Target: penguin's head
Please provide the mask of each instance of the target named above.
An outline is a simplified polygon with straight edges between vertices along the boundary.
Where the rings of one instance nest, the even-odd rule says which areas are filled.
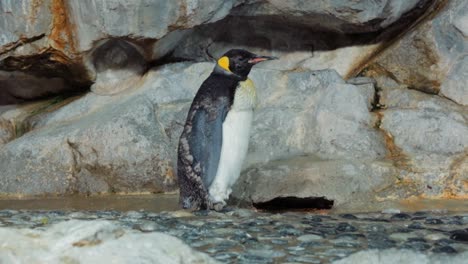
[[[225,53],[222,57],[218,59],[217,63],[217,67],[224,71],[228,73],[232,73],[242,78],[242,79],[246,79],[248,74],[249,74],[252,67],[256,64],[260,62],[269,60],[278,59],[275,57],[265,56],[261,56],[257,55],[245,50],[239,49],[232,49]]]

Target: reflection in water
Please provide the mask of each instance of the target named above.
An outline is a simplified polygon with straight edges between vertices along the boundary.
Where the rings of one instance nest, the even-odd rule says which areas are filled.
[[[86,197],[80,196],[69,196],[61,197],[39,198],[15,199],[0,199],[0,210],[8,209],[17,210],[23,209],[28,210],[87,210],[94,211],[115,210],[119,211],[142,210],[153,212],[170,211],[178,210],[178,194],[156,194],[154,195],[107,195]]]
[[[143,194],[141,195],[106,195],[86,197],[82,196],[73,196],[38,198],[26,198],[22,199],[0,198],[0,210],[10,209],[15,210],[57,210],[68,211],[72,210],[103,211],[111,210],[122,211],[135,211],[142,210],[150,212],[175,211],[179,210],[178,203],[178,194]],[[429,211],[460,212],[468,212],[468,202],[465,200],[453,200],[445,199],[441,200],[429,199],[410,199],[402,201],[387,201],[380,203],[371,203],[342,208],[338,207],[326,212],[334,214],[335,213],[377,212],[388,209],[395,209],[404,212]],[[290,211],[286,209],[283,211]]]

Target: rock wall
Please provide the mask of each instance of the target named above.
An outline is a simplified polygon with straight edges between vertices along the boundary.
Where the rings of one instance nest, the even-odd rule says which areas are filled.
[[[260,99],[255,118],[245,170],[233,193],[233,199],[245,202],[264,202],[279,196],[324,197],[335,201],[336,206],[354,206],[358,203],[407,198],[415,196],[465,198],[468,192],[468,95],[466,67],[467,57],[467,4],[464,0],[360,1],[325,1],[187,0],[167,1],[151,0],[132,2],[118,0],[90,1],[45,0],[39,1],[6,1],[0,2],[0,192],[4,195],[85,194],[124,192],[166,192],[176,190],[175,159],[177,144],[189,105],[197,89],[213,68],[213,59],[232,47],[243,48],[262,54],[279,56],[280,60],[259,65],[251,73]]]

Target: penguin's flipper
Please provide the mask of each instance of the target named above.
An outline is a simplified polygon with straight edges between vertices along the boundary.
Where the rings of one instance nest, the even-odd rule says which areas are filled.
[[[202,174],[201,174],[204,187],[208,190],[216,175],[221,154],[222,142],[222,133],[223,123],[229,110],[230,104],[228,98],[224,97],[220,97],[215,101],[208,104],[205,102],[203,107],[198,108],[192,120],[192,131],[189,140],[189,144],[194,161],[193,165],[200,164]]]

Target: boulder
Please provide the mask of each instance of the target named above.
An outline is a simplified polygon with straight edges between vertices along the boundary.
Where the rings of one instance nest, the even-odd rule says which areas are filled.
[[[468,176],[468,168],[466,164],[468,141],[468,113],[466,109],[450,101],[437,96],[429,95],[414,90],[400,89],[383,90],[381,100],[388,108],[379,112],[381,119],[380,128],[386,135],[387,146],[396,165],[403,170],[399,173],[402,182],[411,183],[413,193],[430,196],[464,196],[468,190],[465,182]]]
[[[212,65],[202,64],[194,65],[174,64],[157,71],[152,71],[146,75],[140,88],[129,93],[114,97],[98,95],[91,93],[55,111],[40,114],[26,120],[24,126],[31,128],[30,132],[12,141],[0,148],[0,167],[5,168],[0,174],[0,189],[3,194],[22,194],[27,195],[50,194],[129,192],[160,192],[171,191],[176,188],[176,178],[174,170],[178,140],[191,101],[186,99],[193,97],[200,84],[212,69]]]
[[[423,6],[430,1],[413,0],[407,1],[393,1],[389,0],[379,1],[366,0],[362,1],[299,1],[263,0],[252,0],[244,4],[233,10],[232,14],[236,16],[274,16],[284,20],[292,20],[301,24],[315,27],[319,26],[324,29],[341,32],[358,33],[374,31],[387,27],[396,21],[406,13],[417,7]]]
[[[465,55],[456,61],[452,68],[449,72],[446,78],[441,87],[440,94],[441,95],[461,105],[468,106],[468,89],[466,83],[468,83],[468,55]],[[468,51],[468,47],[466,50]],[[467,38],[467,36],[464,37]]]
[[[220,57],[228,50],[235,48],[243,48],[255,53],[275,56],[280,59],[269,63],[268,69],[277,70],[293,70],[297,69],[312,70],[334,69],[343,77],[351,76],[360,65],[382,45],[378,43],[371,43],[371,39],[377,35],[376,33],[364,34],[360,37],[334,32],[321,32],[316,29],[279,20],[275,17],[245,17],[231,16],[216,23],[203,25],[187,31],[187,37],[181,40],[172,55],[173,57],[199,61],[209,60],[213,57]]]
[[[326,160],[313,156],[303,156],[284,160],[272,161],[246,170],[233,188],[232,199],[250,203],[265,203],[279,197],[315,198],[320,197],[334,201],[333,206],[341,209],[346,208],[359,208],[359,204],[375,202],[380,189],[392,184],[395,180],[394,176],[398,171],[390,161],[377,161],[363,162],[359,160]]]
[[[300,72],[286,72],[258,69],[251,73],[251,78],[257,85],[257,91],[259,102],[254,118],[250,145],[246,165],[300,155],[314,154],[325,159],[378,159],[387,155],[382,136],[373,127],[373,118],[369,111],[371,107],[370,102],[374,97],[374,91],[373,86],[364,85],[360,86],[346,84],[343,80],[335,71],[327,70],[312,72],[308,71]]]
[[[468,2],[461,0],[454,0],[445,5],[435,18],[427,20],[399,40],[376,59],[374,65],[380,67],[399,83],[427,93],[442,95],[459,104],[467,105],[468,95],[468,89],[464,83],[468,82],[466,71],[467,65],[466,53],[468,49],[468,43],[466,39],[466,27],[463,22],[466,18],[468,11]]]
[[[32,131],[13,141],[3,146],[0,152],[0,167],[4,168],[1,173],[0,181],[3,193],[32,195],[43,194],[124,192],[150,191],[155,192],[168,191],[175,188],[176,181],[170,156],[170,150],[162,127],[156,122],[153,105],[143,98],[132,100],[128,105],[115,105],[70,123],[63,123]]]
[[[409,250],[399,249],[387,249],[385,250],[371,250],[361,251],[339,260],[333,261],[333,264],[369,264],[376,263],[387,264],[410,263],[418,263],[422,264],[437,263],[447,263],[460,264],[465,263],[468,256],[467,251],[459,254],[428,254],[421,252],[417,252]]]
[[[276,56],[280,59],[269,64],[269,69],[284,70],[295,70],[299,69],[310,70],[334,69],[344,78],[355,77],[369,60],[386,46],[387,42],[403,31],[420,16],[426,11],[430,12],[431,8],[437,1],[343,1],[273,1],[249,1],[234,8],[228,17],[224,19],[211,24],[204,24],[189,30],[186,38],[182,39],[174,51],[173,57],[195,60],[207,60],[211,57],[219,57],[227,50],[241,47],[257,53]],[[401,18],[401,22],[396,22]]]
[[[4,227],[0,227],[0,262],[5,263],[76,263],[142,263],[179,264],[202,263],[219,263],[207,255],[192,249],[177,238],[164,234],[155,232],[149,233],[143,233],[120,226],[110,221],[98,220],[92,221],[70,220],[40,229],[21,229]]]

